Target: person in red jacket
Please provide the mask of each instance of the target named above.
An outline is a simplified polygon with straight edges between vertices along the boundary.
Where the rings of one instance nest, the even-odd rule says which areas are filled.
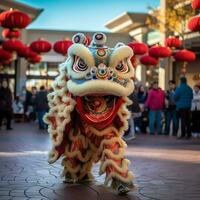
[[[152,89],[149,90],[147,99],[145,103],[145,108],[146,106],[149,110],[149,123],[150,133],[152,136],[155,132],[155,123],[156,125],[158,134],[162,134],[162,123],[161,125],[162,117],[162,113],[164,106],[165,96],[164,91],[160,88],[158,86],[158,82],[154,81],[152,85]]]

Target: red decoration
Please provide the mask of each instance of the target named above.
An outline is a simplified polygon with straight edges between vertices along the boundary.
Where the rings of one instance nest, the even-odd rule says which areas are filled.
[[[195,61],[196,57],[195,53],[191,51],[185,49],[180,51],[179,51],[174,55],[174,59],[178,62],[190,62]]]
[[[198,10],[196,9],[200,9],[200,0],[193,0],[192,3],[192,8]]]
[[[160,46],[154,46],[152,47],[151,47],[149,51],[149,55],[156,58],[163,58],[170,57],[172,53],[170,49],[166,47]]]
[[[148,52],[148,46],[146,44],[137,42],[132,42],[127,45],[133,50],[135,56],[136,55],[143,55]]]
[[[2,37],[5,39],[15,39],[20,37],[21,35],[20,31],[16,30],[4,29],[2,32]]]
[[[25,46],[24,45],[20,40],[7,40],[5,41],[4,41],[2,45],[3,46],[3,50],[4,49],[11,52],[15,52],[16,50],[16,52]]]
[[[195,32],[196,31],[200,31],[200,16],[196,16],[194,17],[189,20],[188,27],[191,31]]]
[[[29,63],[33,64],[40,63],[42,59],[43,58],[39,55],[34,56],[36,57],[30,58],[28,59]]]
[[[28,25],[30,24],[31,20],[29,16],[25,13],[22,12],[18,10],[8,10],[10,11],[5,11],[0,14],[0,22],[1,26],[5,28],[9,28],[11,29],[16,28],[20,29],[24,28]]]
[[[39,54],[42,53],[46,53],[50,51],[52,47],[50,43],[47,41],[42,39],[38,39],[40,40],[35,41],[30,44],[30,49],[35,52]]]
[[[86,41],[86,46],[89,46],[92,40],[91,40],[90,36],[86,35],[87,43]]]
[[[179,39],[175,37],[170,37],[172,38],[167,38],[165,41],[165,46],[169,47],[170,48],[179,48],[182,44],[181,40],[179,40]]]
[[[149,66],[153,65],[154,66],[158,64],[158,60],[155,58],[148,55],[145,55],[140,58],[140,62],[144,65]]]
[[[74,43],[70,40],[63,40],[61,41],[57,41],[54,45],[53,47],[55,52],[59,53],[65,56],[66,55],[67,55],[69,47]]]
[[[134,56],[132,56],[130,60],[132,64],[133,67],[136,68],[138,63],[136,57]]]
[[[24,47],[18,50],[17,52],[18,56],[26,58],[33,58],[37,56],[37,53],[33,52],[29,47],[25,46]]]
[[[5,50],[2,48],[0,48],[0,62],[2,62],[2,63],[7,61],[11,61],[13,57],[13,55],[9,52]]]

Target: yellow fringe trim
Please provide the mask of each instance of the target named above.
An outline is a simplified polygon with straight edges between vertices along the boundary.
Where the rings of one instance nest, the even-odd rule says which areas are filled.
[[[134,178],[133,173],[129,171],[126,178],[123,177],[119,174],[115,172],[111,172],[106,178],[104,184],[107,185],[108,185],[110,181],[114,178],[115,178],[123,182],[128,184],[128,183],[132,182]]]
[[[116,154],[114,154],[111,150],[107,149],[103,150],[102,158],[106,156],[106,155],[114,159],[122,159],[123,158],[125,153],[125,149],[123,148],[119,148],[119,152]]]
[[[101,174],[105,173],[106,167],[110,166],[110,165],[115,168],[118,172],[122,173],[126,173],[128,170],[128,166],[130,162],[131,161],[126,160],[128,159],[123,159],[121,165],[122,166],[118,166],[115,161],[111,160],[112,159],[107,159],[107,160],[103,162],[103,160],[100,167],[99,175],[103,175]]]
[[[100,145],[99,150],[101,152],[103,152],[104,146],[104,145],[108,145],[118,142],[120,146],[120,147],[125,148],[127,147],[126,143],[120,138],[118,137],[114,137],[114,138],[107,140],[109,139],[106,139],[102,140]]]
[[[55,149],[52,149],[49,153],[48,163],[51,164],[55,162],[58,158],[59,154],[58,153]]]
[[[84,158],[81,152],[82,151],[72,151],[74,152],[65,151],[65,156],[67,157],[71,157],[72,158],[76,157],[82,162],[89,162],[87,161],[91,158],[92,152],[88,151],[87,152]]]

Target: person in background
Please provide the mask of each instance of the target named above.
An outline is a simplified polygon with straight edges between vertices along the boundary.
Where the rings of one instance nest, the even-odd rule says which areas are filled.
[[[20,96],[16,96],[12,106],[13,108],[13,113],[16,114],[23,114],[24,113],[24,109],[23,104],[19,97]]]
[[[138,121],[138,125],[141,132],[141,133],[145,133],[146,135],[146,129],[148,125],[148,112],[149,111],[145,110],[145,106],[144,105],[147,98],[147,91],[146,93],[145,89],[143,85],[140,85],[138,89],[137,98],[138,98],[138,102],[140,107],[141,113],[141,115]]]
[[[4,80],[3,79],[0,89],[0,129],[2,125],[2,123],[4,118],[6,118],[6,129],[8,130],[12,130],[11,126],[12,114],[13,114],[12,111],[12,93],[9,87],[8,81]]]
[[[25,87],[27,86],[23,86],[22,91],[20,95],[20,99],[23,101],[24,109],[24,113],[27,121],[28,119],[29,121],[29,113],[30,115],[29,108],[31,99],[31,95],[32,95],[30,91]]]
[[[176,103],[174,99],[174,97],[176,86],[175,81],[171,80],[169,82],[169,90],[166,92],[165,97],[166,98],[165,105],[165,124],[166,122],[165,129],[165,135],[170,135],[170,130],[171,120],[173,123],[173,130],[172,135],[175,136],[177,135],[178,127],[178,121],[176,107]]]
[[[21,101],[19,96],[16,96],[12,105],[13,109],[13,116],[15,120],[15,122],[20,122],[22,119],[24,122],[24,109],[23,102]]]
[[[35,101],[37,92],[37,88],[36,87],[32,87],[31,90],[31,94],[30,105],[31,109],[30,114],[29,116],[30,120],[35,121],[36,120],[36,116]]]
[[[193,97],[193,92],[191,88],[191,87],[188,86],[186,77],[181,77],[180,79],[180,83],[179,87],[176,88],[174,96],[174,99],[176,103],[176,108],[178,112],[178,117],[181,121],[181,135],[177,138],[180,139],[186,137],[188,140],[191,136],[191,128],[190,123],[191,105]]]
[[[43,118],[45,114],[48,110],[48,104],[47,95],[47,91],[46,91],[44,86],[41,86],[40,89],[40,91],[36,93],[35,104],[35,108],[37,113],[38,119],[39,129],[40,129],[44,130],[46,127],[45,122],[44,124]]]
[[[192,136],[196,138],[196,137],[200,137],[200,85],[195,85],[193,91],[193,96],[191,109],[192,113]]]
[[[137,99],[137,95],[134,91],[129,97],[129,98],[132,102],[132,103],[128,108],[131,114],[129,121],[128,119],[129,127],[129,128],[125,133],[124,137],[123,137],[125,141],[129,141],[130,140],[135,139],[136,136],[135,135],[136,130],[135,125],[137,123],[135,123],[140,113],[140,109],[139,104]]]
[[[158,82],[156,81],[154,81],[152,85],[152,89],[149,90],[147,99],[145,103],[145,107],[149,109],[149,123],[150,135],[154,135],[155,133],[155,125],[156,123],[157,131],[157,132],[159,135],[162,134],[162,113],[164,106],[165,95],[163,90],[162,89],[158,87]]]

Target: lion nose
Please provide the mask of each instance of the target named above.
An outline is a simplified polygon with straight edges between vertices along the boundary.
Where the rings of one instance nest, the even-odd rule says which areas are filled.
[[[103,68],[105,69],[101,68],[99,69],[98,69],[97,73],[97,77],[100,79],[107,79],[108,75],[107,69]]]

